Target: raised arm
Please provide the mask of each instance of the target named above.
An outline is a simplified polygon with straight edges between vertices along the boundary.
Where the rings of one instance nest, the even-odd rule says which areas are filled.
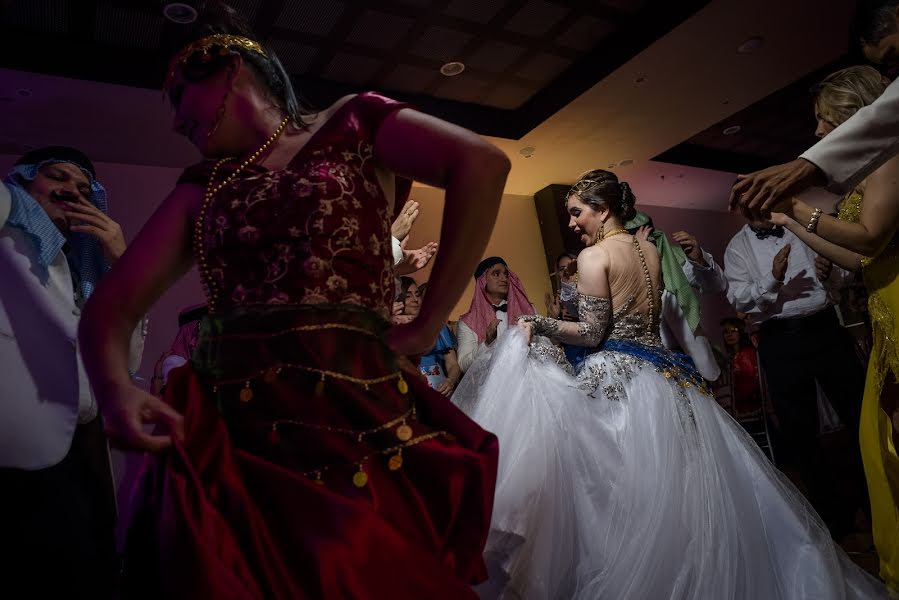
[[[509,159],[503,152],[474,133],[411,109],[402,109],[386,119],[380,127],[375,144],[375,156],[380,165],[396,174],[446,189],[439,248],[430,277],[429,291],[423,301],[418,317],[411,324],[395,326],[388,334],[388,342],[399,354],[412,354],[427,351],[469,282],[470,275],[481,258],[494,225],[510,165]]]
[[[167,289],[188,270],[192,263],[190,240],[192,217],[202,200],[202,190],[197,186],[182,185],[177,187],[148,221],[117,263],[103,279],[86,305],[80,321],[79,336],[84,363],[105,419],[109,435],[121,443],[143,449],[158,450],[170,444],[169,436],[151,436],[143,432],[142,424],[146,422],[164,422],[177,431],[181,418],[167,405],[133,385],[128,374],[128,353],[131,334],[140,318]]]
[[[837,245],[862,255],[872,257],[877,256],[892,240],[899,225],[899,158],[893,158],[869,177],[866,184],[859,223],[852,223],[827,215],[822,215],[818,223],[816,233],[821,237]],[[808,224],[812,217],[814,208],[795,198],[791,203],[787,212],[801,225]]]
[[[801,241],[810,247],[813,251],[842,268],[852,272],[857,272],[861,267],[862,255],[832,243],[814,233],[808,232],[807,227],[802,225],[792,218],[782,213],[772,213],[771,219],[775,224],[784,226],[797,236]]]
[[[578,322],[572,322],[536,315],[523,316],[520,321],[529,325],[533,333],[548,337],[552,340],[583,347],[597,347],[603,341],[611,316],[611,301],[608,280],[609,256],[601,247],[592,247],[582,251],[578,259]]]

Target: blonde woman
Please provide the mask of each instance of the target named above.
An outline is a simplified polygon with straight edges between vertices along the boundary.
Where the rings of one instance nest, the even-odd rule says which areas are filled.
[[[787,227],[814,250],[844,268],[862,272],[869,295],[869,307],[874,335],[874,344],[868,370],[860,424],[860,441],[871,503],[874,540],[880,557],[880,573],[893,593],[899,593],[899,460],[896,453],[899,387],[899,332],[894,315],[899,315],[899,239],[896,234],[899,227],[899,159],[894,158],[883,165],[844,198],[837,218],[825,215],[796,198],[782,204],[772,220]],[[862,108],[874,102],[889,84],[873,67],[855,66],[831,74],[818,86],[815,101],[815,112],[818,123],[816,135],[824,137]]]

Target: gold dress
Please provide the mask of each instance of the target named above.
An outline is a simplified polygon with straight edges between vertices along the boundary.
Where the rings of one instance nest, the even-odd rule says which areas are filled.
[[[863,278],[869,294],[868,306],[873,330],[873,347],[868,368],[860,424],[860,443],[871,503],[873,536],[880,559],[880,574],[891,590],[899,593],[899,458],[893,441],[891,420],[880,404],[881,391],[888,376],[899,377],[899,321],[895,320],[899,313],[899,235],[876,257],[862,259]],[[839,211],[839,219],[854,223],[859,223],[863,196],[857,189],[846,196]]]

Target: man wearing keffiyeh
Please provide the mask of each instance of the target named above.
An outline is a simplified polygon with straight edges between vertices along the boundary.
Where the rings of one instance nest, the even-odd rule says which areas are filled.
[[[77,347],[77,327],[81,309],[104,274],[126,249],[121,227],[107,215],[106,191],[96,178],[94,166],[84,154],[69,147],[49,147],[33,151],[20,158],[0,186],[0,326],[0,378],[4,382],[0,408],[0,514],[4,567],[39,598],[61,586],[73,597],[111,598],[119,568],[115,547],[115,500],[108,450],[98,412]],[[145,332],[143,323],[131,340],[131,367],[139,366]]]

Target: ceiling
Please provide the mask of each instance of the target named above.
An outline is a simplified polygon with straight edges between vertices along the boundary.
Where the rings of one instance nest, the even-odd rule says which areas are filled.
[[[362,89],[377,89],[415,104],[423,110],[488,135],[517,139],[703,6],[709,0],[587,0],[576,2],[537,0],[230,0],[230,4],[245,16],[260,39],[276,51],[297,86],[314,105],[327,106],[342,95]],[[74,78],[160,89],[171,49],[179,47],[186,27],[163,18],[161,0],[20,0],[12,3],[1,18],[6,30],[0,41],[7,67]],[[440,67],[450,61],[463,62],[466,70],[456,78],[440,75]],[[201,0],[186,0],[187,4],[200,5]]]
[[[677,19],[666,13],[668,28],[647,37],[650,12],[690,3],[619,0],[569,2],[483,0],[362,2],[274,2],[270,0],[235,0],[257,23],[269,22],[269,40],[316,44],[316,59],[304,64],[279,48],[301,92],[328,95],[368,87],[406,98],[414,95],[420,108],[474,129],[501,147],[513,160],[507,193],[529,195],[551,183],[569,183],[588,168],[610,168],[632,184],[640,203],[721,211],[734,173],[751,163],[721,160],[729,153],[769,161],[791,158],[814,140],[807,90],[809,78],[816,81],[847,54],[849,24],[855,4],[850,0],[829,2],[825,11],[819,0],[715,0],[695,3]],[[150,53],[147,39],[128,41],[155,30],[120,19],[134,6],[160,3],[79,1],[78,18],[71,9],[75,1],[20,0],[4,11],[7,27],[0,40],[4,52],[0,72],[0,101],[4,122],[0,132],[0,153],[17,154],[31,146],[53,143],[76,143],[99,161],[180,167],[198,159],[194,148],[170,131],[170,112],[158,89],[165,61],[157,56],[158,71],[136,69],[129,59]],[[458,78],[394,76],[401,65],[435,70],[449,54],[426,57],[414,53],[433,27],[451,28],[472,37],[453,57],[473,64]],[[560,35],[575,28],[586,16],[618,24],[608,35],[598,28],[595,48],[575,48]],[[331,68],[335,56],[350,52],[383,62],[364,83],[343,82],[356,70]],[[371,33],[389,28],[367,10],[413,21],[390,50],[374,48]],[[567,67],[532,75],[523,67],[542,53],[568,59]],[[491,82],[480,93],[462,97],[446,87],[469,76]],[[497,90],[521,84],[530,76],[530,95],[501,104]],[[513,65],[492,73],[504,59],[493,43],[521,46]],[[703,147],[712,160],[687,160],[673,151],[688,146]],[[39,6],[45,11],[38,22],[55,24],[55,34],[27,29]],[[752,54],[739,54],[736,47],[752,36],[761,36],[764,45]],[[644,32],[624,49],[609,46],[631,27]],[[295,5],[320,7],[306,12],[306,20],[283,16]],[[36,59],[36,47],[51,48],[56,42],[68,51]],[[730,123],[744,128],[735,137],[718,135]],[[564,15],[538,31],[551,10]],[[156,44],[169,25],[162,21],[152,38]],[[340,6],[340,17],[327,17],[326,7]],[[146,10],[144,25],[161,16]],[[324,38],[297,28],[331,32]],[[767,140],[760,150],[751,137]],[[430,48],[450,47],[432,39]],[[398,90],[403,86],[417,86],[414,91]]]
[[[812,87],[837,70],[862,61],[847,54],[742,110],[714,124],[686,140],[656,156],[653,160],[731,172],[748,172],[791,160],[816,142],[815,131],[817,125],[812,106],[813,100]]]

